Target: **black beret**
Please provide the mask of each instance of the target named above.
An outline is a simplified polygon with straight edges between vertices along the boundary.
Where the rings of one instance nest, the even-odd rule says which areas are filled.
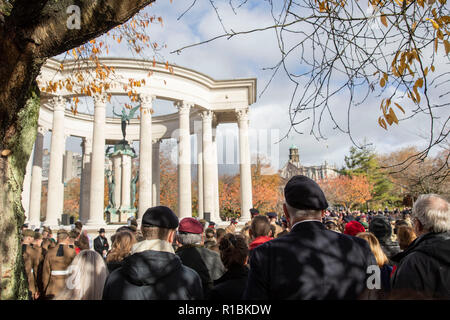
[[[271,218],[273,218],[277,217],[277,214],[274,212],[268,212],[266,215]]]
[[[142,226],[153,226],[170,229],[176,229],[179,224],[178,218],[173,211],[169,208],[165,206],[158,206],[147,209],[142,218]]]
[[[328,204],[326,200],[325,196],[323,192],[317,183],[311,179],[302,175],[298,175],[291,178],[286,185],[284,189],[285,198],[288,205],[294,208],[301,210],[324,210],[328,208]]]

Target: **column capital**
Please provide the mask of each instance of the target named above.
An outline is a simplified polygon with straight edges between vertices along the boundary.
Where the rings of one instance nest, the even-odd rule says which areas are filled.
[[[176,101],[175,103],[174,101],[174,106],[178,109],[180,114],[182,114],[189,113],[191,108],[194,106],[194,103],[185,101]]]
[[[50,129],[46,127],[41,125],[38,125],[38,127],[37,132],[43,135],[45,135],[49,130]]]
[[[64,131],[64,140],[68,140],[66,139],[71,136],[70,132],[68,131]]]
[[[107,96],[106,92],[101,92],[103,93],[97,93],[92,96],[94,101],[94,108],[98,106],[105,106],[107,102]]]
[[[153,138],[152,141],[153,146],[154,145],[159,144],[162,142],[162,139],[158,138]]]
[[[84,137],[81,144],[84,153],[91,153],[92,151],[92,138],[88,138]]]
[[[50,99],[50,101],[53,106],[54,111],[64,111],[66,106],[67,100],[67,99],[62,96],[54,96],[54,97]]]
[[[139,99],[141,103],[141,108],[148,109],[152,109],[152,106],[153,102],[156,98],[156,96],[149,93],[140,93],[139,95]]]
[[[200,114],[202,118],[203,121],[212,121],[213,119],[214,114],[213,111],[209,110],[205,110],[200,113]]]
[[[249,108],[247,107],[243,107],[245,108],[239,108],[235,109],[235,110],[237,117],[238,121],[244,121],[248,120]]]

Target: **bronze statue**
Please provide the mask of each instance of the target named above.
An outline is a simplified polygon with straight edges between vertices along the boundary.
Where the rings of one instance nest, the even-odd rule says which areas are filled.
[[[122,114],[116,114],[113,107],[113,114],[116,116],[121,118],[121,127],[123,136],[123,140],[125,141],[126,135],[126,130],[127,122],[130,123],[130,119],[132,119],[138,108],[139,110],[140,106],[141,105],[139,105],[134,108],[131,109],[128,115],[127,115],[124,107],[122,110]]]

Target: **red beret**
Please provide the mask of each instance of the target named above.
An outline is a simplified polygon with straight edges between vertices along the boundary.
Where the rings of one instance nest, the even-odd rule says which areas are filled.
[[[348,222],[345,226],[344,234],[355,236],[359,233],[364,232],[366,231],[363,225],[355,220]]]
[[[189,217],[185,217],[187,218],[184,218],[180,221],[178,231],[181,232],[191,233],[195,234],[199,234],[203,233],[203,227],[201,223],[194,218]]]

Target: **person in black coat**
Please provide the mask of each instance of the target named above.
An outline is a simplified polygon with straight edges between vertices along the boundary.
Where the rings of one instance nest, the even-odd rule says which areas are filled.
[[[250,255],[250,268],[247,285],[243,299],[269,299],[273,300],[294,299],[355,299],[369,296],[367,285],[370,274],[368,266],[378,266],[367,241],[351,236],[337,233],[326,229],[321,222],[321,217],[328,205],[324,195],[317,183],[305,176],[299,175],[290,179],[284,190],[286,202],[283,206],[286,218],[292,227],[290,233],[279,238],[269,241],[254,249]]]
[[[244,292],[246,285],[249,271],[247,266],[247,262],[249,249],[245,239],[241,236],[236,236],[232,234],[226,234],[219,244],[220,255],[223,263],[227,270],[223,276],[214,281],[214,286],[210,292],[209,299],[218,301],[223,300],[233,300],[240,299]]]
[[[222,276],[225,272],[225,268],[218,253],[212,250],[206,248],[201,245],[203,229],[201,223],[194,218],[186,217],[180,221],[177,238],[178,242],[183,245],[176,250],[176,254],[181,260],[183,264],[191,268],[197,272],[201,279],[204,293],[204,298],[207,299],[213,286],[213,282]]]
[[[172,245],[178,223],[178,218],[168,207],[158,206],[147,210],[143,216],[141,230],[146,240],[137,243],[133,246],[132,254],[124,259],[121,266],[112,272],[106,281],[103,293],[103,300],[190,300],[203,298],[203,290],[200,277],[194,270],[182,264],[181,260],[174,252]]]
[[[109,249],[109,244],[107,239],[105,236],[105,229],[103,228],[102,227],[99,231],[99,236],[94,239],[94,244],[93,242],[94,250],[97,252],[104,258],[106,258],[107,253]]]
[[[393,257],[393,260],[398,263],[396,270],[391,279],[393,295],[394,298],[416,299],[450,299],[450,206],[447,200],[437,195],[421,195],[415,203],[412,212],[415,230],[418,238],[412,242],[406,250]]]
[[[391,224],[388,218],[380,215],[381,216],[375,216],[371,221],[369,225],[369,231],[376,236],[378,240],[383,251],[390,260],[394,255],[398,254],[401,250],[397,242],[391,240],[392,233],[392,229]],[[392,264],[392,262],[389,263]]]

